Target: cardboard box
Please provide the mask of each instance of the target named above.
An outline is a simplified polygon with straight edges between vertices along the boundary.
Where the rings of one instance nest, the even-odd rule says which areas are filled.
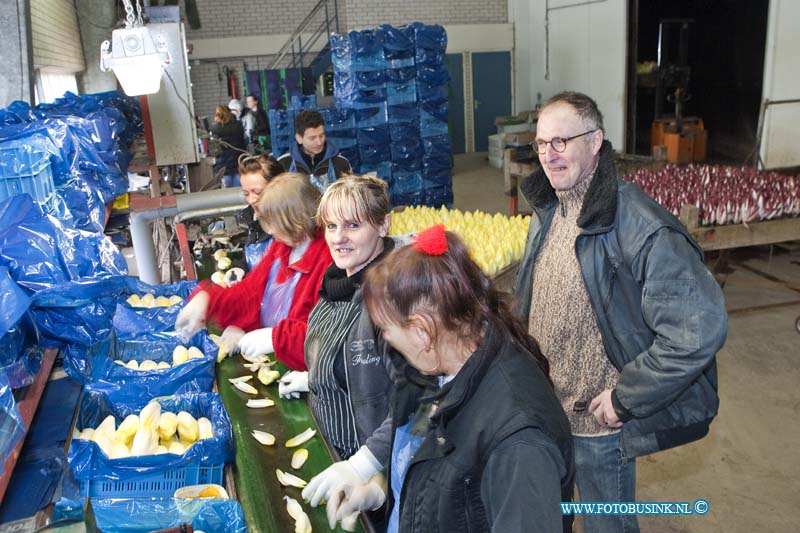
[[[525,131],[527,132],[506,133],[504,137],[504,141],[506,146],[521,146],[530,145],[533,141],[535,137],[535,133],[532,131]]]

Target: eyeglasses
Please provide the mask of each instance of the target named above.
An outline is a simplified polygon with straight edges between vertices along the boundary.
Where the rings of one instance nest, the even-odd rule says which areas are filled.
[[[539,140],[535,140],[530,144],[538,154],[545,154],[546,152],[547,144],[550,144],[552,148],[555,152],[561,153],[565,151],[567,146],[567,142],[574,139],[584,136],[599,130],[599,127],[580,134],[565,138],[557,137],[554,138],[549,141]]]

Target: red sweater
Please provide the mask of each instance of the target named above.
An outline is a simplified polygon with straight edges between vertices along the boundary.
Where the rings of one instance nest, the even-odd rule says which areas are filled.
[[[206,320],[223,328],[233,325],[247,332],[264,327],[260,318],[261,305],[268,281],[270,271],[275,261],[280,259],[281,265],[275,282],[283,282],[297,271],[301,273],[294,291],[288,315],[272,329],[273,344],[276,357],[294,370],[307,370],[304,355],[304,344],[309,313],[319,299],[319,293],[324,273],[332,261],[329,249],[321,233],[312,241],[300,260],[287,266],[292,248],[274,239],[259,264],[238,283],[229,288],[224,288],[205,280],[197,287],[192,296],[202,289],[210,295]]]

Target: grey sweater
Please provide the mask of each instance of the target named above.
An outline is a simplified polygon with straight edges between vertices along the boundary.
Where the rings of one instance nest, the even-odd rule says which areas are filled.
[[[569,419],[573,436],[596,436],[610,434],[617,431],[600,426],[587,409],[591,400],[605,389],[614,389],[620,374],[605,354],[600,332],[587,293],[575,252],[575,240],[581,230],[576,222],[586,193],[593,178],[593,174],[568,191],[557,191],[559,205],[534,266],[529,331],[538,341],[544,354],[549,360],[556,394]]]

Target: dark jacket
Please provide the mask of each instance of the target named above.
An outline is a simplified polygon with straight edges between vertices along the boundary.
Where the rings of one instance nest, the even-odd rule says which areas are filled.
[[[575,250],[606,353],[621,375],[612,396],[614,407],[624,424],[621,436],[622,448],[629,458],[677,446],[703,437],[718,410],[716,354],[724,343],[727,332],[727,315],[721,290],[703,263],[702,251],[679,221],[633,184],[617,179],[611,144],[605,140],[601,148],[597,172],[588,190],[577,223],[582,229],[575,243]],[[557,197],[542,169],[522,181],[521,189],[534,211],[514,293],[518,299],[514,310],[526,321],[530,311],[533,270],[536,258],[557,207]]]
[[[391,450],[391,421],[388,417],[390,408],[390,398],[393,386],[393,366],[387,352],[394,351],[379,334],[366,309],[359,281],[358,287],[349,299],[351,303],[359,304],[361,308],[346,336],[341,359],[337,357],[337,364],[333,369],[335,377],[340,387],[348,392],[350,411],[356,429],[359,446],[366,445],[375,458],[383,465],[387,464]],[[373,262],[381,261],[394,247],[393,240],[386,238],[384,251]],[[325,292],[326,280],[323,280],[323,288],[320,293],[322,300],[331,299]],[[337,270],[335,263],[329,267],[326,278],[332,270]],[[357,274],[359,280],[363,277],[363,270]],[[338,365],[339,361],[343,362],[342,366]],[[346,327],[345,323],[338,327]]]
[[[286,172],[298,172],[310,176],[312,184],[322,192],[329,184],[338,179],[344,174],[353,173],[349,162],[344,156],[340,155],[338,149],[330,142],[326,142],[325,149],[320,155],[312,156],[305,154],[298,143],[294,143],[289,153],[284,154],[277,159]]]
[[[265,241],[271,239],[271,235],[264,230],[256,216],[253,208],[249,205],[237,213],[236,217],[239,224],[247,228],[247,237],[246,244],[249,245]]]
[[[480,345],[451,382],[421,400],[419,396],[425,384],[417,372],[406,364],[395,363],[403,372],[398,379],[392,414],[395,428],[406,424],[420,402],[435,405],[428,430],[410,463],[401,492],[399,530],[404,533],[441,532],[474,532],[521,533],[558,531],[560,523],[564,531],[571,531],[572,516],[562,516],[559,501],[571,501],[574,477],[572,439],[568,421],[547,379],[532,356],[512,342],[507,330],[487,326],[487,332]],[[390,501],[389,512],[398,502]]]
[[[245,151],[245,143],[243,126],[239,121],[235,120],[224,125],[215,122],[211,128],[211,132],[227,145],[220,144],[220,154],[215,158],[214,171],[216,172],[221,168],[225,168],[225,175],[233,175],[238,174],[238,156]]]

